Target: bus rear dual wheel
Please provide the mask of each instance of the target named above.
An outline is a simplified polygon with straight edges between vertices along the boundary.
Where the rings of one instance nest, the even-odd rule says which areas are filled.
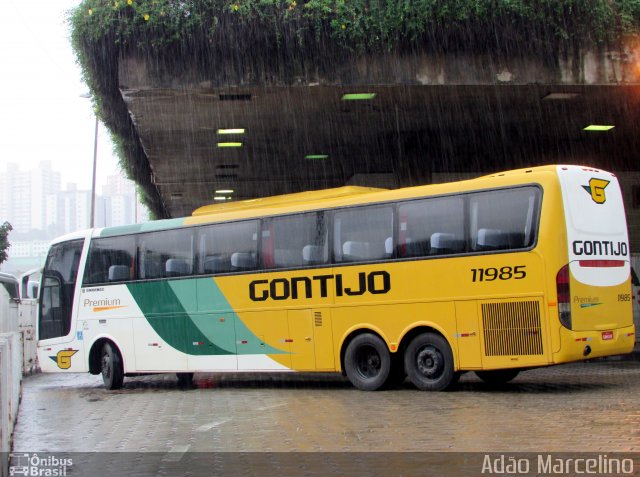
[[[375,334],[365,333],[355,337],[349,344],[345,353],[344,363],[347,376],[354,386],[362,390],[372,391],[392,386],[402,381],[405,371],[410,380],[418,389],[438,391],[446,389],[456,383],[459,375],[453,371],[453,357],[450,346],[442,336],[434,333],[423,333],[413,338],[406,350],[404,356],[404,369],[398,362],[394,363],[385,342]],[[396,359],[403,358],[399,355]]]

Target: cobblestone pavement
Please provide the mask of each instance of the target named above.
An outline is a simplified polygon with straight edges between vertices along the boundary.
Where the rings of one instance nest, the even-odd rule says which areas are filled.
[[[419,392],[407,384],[396,390],[377,392],[359,392],[339,375],[287,374],[196,374],[196,389],[180,390],[174,375],[164,375],[127,378],[123,390],[110,392],[103,389],[100,377],[86,375],[42,374],[25,378],[23,386],[23,397],[14,436],[14,450],[28,452],[91,452],[282,451],[369,452],[373,451],[548,452],[640,452],[640,361],[599,361],[532,370],[522,373],[509,385],[493,388],[479,381],[473,373],[464,374],[456,391],[440,393]]]

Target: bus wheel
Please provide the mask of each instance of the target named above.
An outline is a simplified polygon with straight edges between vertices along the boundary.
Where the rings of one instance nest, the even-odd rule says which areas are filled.
[[[121,389],[124,378],[124,372],[121,358],[119,353],[112,343],[105,343],[102,349],[101,364],[101,372],[105,388],[109,390]]]
[[[194,373],[176,373],[176,374],[178,381],[178,386],[181,388],[189,388],[193,387],[193,381]]]
[[[391,370],[391,357],[385,342],[377,336],[372,334],[367,333],[356,336],[348,345],[344,358],[345,370],[348,378],[355,387],[362,390],[371,391],[381,389],[387,381]]]
[[[519,369],[505,369],[503,370],[477,371],[474,373],[483,381],[488,384],[497,385],[503,384],[507,383],[515,378],[519,373]]]
[[[411,382],[419,389],[436,391],[445,390],[457,382],[456,375],[453,370],[453,357],[451,349],[448,343],[442,336],[432,333],[424,333],[415,337],[410,343],[405,352],[405,369]]]

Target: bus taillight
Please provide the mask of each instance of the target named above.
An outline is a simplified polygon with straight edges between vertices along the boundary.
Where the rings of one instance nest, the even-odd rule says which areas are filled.
[[[566,265],[559,270],[556,278],[557,292],[557,298],[559,317],[560,321],[567,329],[571,329],[571,304],[570,281],[569,265]]]

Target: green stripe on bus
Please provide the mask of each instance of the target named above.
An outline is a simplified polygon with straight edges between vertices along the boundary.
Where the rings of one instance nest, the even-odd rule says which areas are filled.
[[[146,223],[112,227],[108,227],[103,229],[100,234],[101,237],[107,237],[112,236],[133,234],[137,233],[163,230],[176,228],[182,226],[184,223],[185,218],[178,218],[174,219],[170,219],[147,222]]]
[[[126,284],[129,290],[148,322],[163,340],[176,349],[189,355],[225,355],[236,354],[236,333],[242,336],[249,342],[242,345],[242,354],[284,354],[287,353],[262,343],[246,326],[232,309],[212,278],[188,280],[158,281]]]

